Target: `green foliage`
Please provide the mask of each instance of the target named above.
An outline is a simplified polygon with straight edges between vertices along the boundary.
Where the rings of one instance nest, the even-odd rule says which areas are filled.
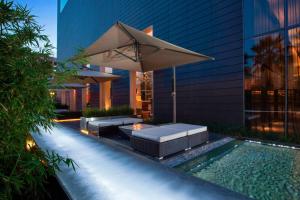
[[[67,119],[76,118],[80,118],[82,116],[82,112],[78,111],[68,111],[64,112],[61,112],[56,114],[56,119]]]
[[[36,148],[26,150],[26,141],[30,137],[30,133],[38,133],[40,128],[49,129],[53,126],[52,118],[55,118],[54,107],[54,103],[49,93],[50,84],[57,84],[62,83],[65,78],[74,73],[73,69],[69,70],[66,63],[61,63],[54,69],[51,55],[52,49],[47,36],[42,34],[43,28],[35,22],[35,17],[31,15],[27,8],[15,4],[11,1],[0,0],[0,93],[0,191],[0,198],[7,199],[39,199],[45,190],[44,185],[48,176],[52,174],[57,170],[60,163],[64,163],[70,166],[75,167],[71,159],[62,157],[52,152],[43,152]],[[50,77],[55,77],[57,81],[51,83]]]
[[[67,105],[56,102],[55,103],[55,109],[69,109],[69,106]]]
[[[129,115],[133,115],[133,109],[126,105],[121,106],[111,107],[112,108],[105,110],[107,109],[102,109],[88,108],[83,112],[83,116],[88,118],[89,117],[97,117],[114,116]]]

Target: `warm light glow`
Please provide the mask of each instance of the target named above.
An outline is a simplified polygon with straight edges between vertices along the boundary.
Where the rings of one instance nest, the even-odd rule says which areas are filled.
[[[32,138],[27,138],[26,143],[26,150],[30,151],[32,148],[36,146],[36,144]]]
[[[274,94],[274,91],[267,91],[267,94],[271,96],[275,95]]]
[[[281,126],[278,125],[280,125],[279,123],[275,124],[274,123],[273,121],[272,124],[275,125],[271,127],[267,126],[259,126],[255,127],[258,131],[263,132],[269,132],[282,133],[284,132],[282,124],[282,123],[281,121]]]
[[[153,36],[153,26],[149,26],[149,27],[143,30],[147,35],[152,36]]]
[[[283,90],[278,90],[278,94],[281,96],[285,96],[285,91]]]
[[[143,126],[141,125],[143,124],[133,124],[133,130],[137,131],[135,130],[141,130]]]
[[[88,135],[88,131],[84,129],[79,130],[81,131],[81,133]]]
[[[62,120],[57,119],[53,119],[54,122],[69,122],[80,121],[80,118],[75,118],[73,119],[60,119]]]
[[[52,98],[55,94],[55,92],[54,91],[50,91],[49,93]]]
[[[111,108],[111,104],[109,102],[105,101],[105,109],[107,110]]]
[[[261,91],[259,90],[255,91],[250,92],[253,94],[251,95],[260,95],[261,93]]]
[[[89,84],[86,84],[87,87],[86,88],[85,93],[86,91],[85,97],[86,95],[86,103],[90,103],[90,89]]]

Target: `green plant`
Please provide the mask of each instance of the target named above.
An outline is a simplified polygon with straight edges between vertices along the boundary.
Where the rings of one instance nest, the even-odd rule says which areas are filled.
[[[82,116],[82,112],[78,111],[68,111],[64,112],[61,112],[56,114],[56,119],[67,119],[76,118],[80,118]]]
[[[112,116],[129,115],[133,115],[133,109],[126,105],[122,105],[124,106],[118,106],[112,107],[106,110],[106,109],[88,108],[84,111],[83,112],[83,116],[88,118],[89,117],[99,117]]]
[[[67,63],[62,63],[54,68],[51,56],[52,47],[49,42],[47,36],[42,34],[42,27],[36,23],[35,17],[31,15],[27,8],[13,3],[12,1],[0,0],[0,93],[0,191],[0,199],[36,199],[44,195],[45,190],[44,185],[49,175],[53,175],[56,170],[59,170],[59,164],[62,163],[75,167],[71,159],[62,157],[54,152],[44,152],[36,148],[28,149],[26,143],[31,134],[38,134],[40,128],[49,129],[53,126],[52,118],[55,118],[54,109],[54,102],[49,92],[50,85],[55,84],[60,84],[65,78],[74,73],[73,70],[68,70]],[[50,77],[56,77],[56,81],[51,84]]]
[[[56,102],[55,103],[55,108],[58,109],[69,109],[69,106],[67,105]]]

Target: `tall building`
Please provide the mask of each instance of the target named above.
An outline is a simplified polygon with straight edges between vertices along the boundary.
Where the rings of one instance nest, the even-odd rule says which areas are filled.
[[[251,129],[260,131],[291,135],[300,133],[300,0],[233,0],[229,1],[215,0],[90,0],[59,0],[58,5],[58,59],[63,60],[76,54],[78,49],[87,47],[97,39],[110,27],[115,23],[119,21],[144,31],[149,34],[175,44],[200,53],[214,57],[214,61],[193,64],[183,67],[178,67],[176,72],[177,80],[177,120],[181,121],[243,125]],[[172,121],[172,69],[167,69],[145,74],[114,69],[113,74],[120,74],[122,78],[112,82],[109,87],[111,105],[134,105],[138,113],[148,116],[152,115],[157,120]],[[88,92],[82,90],[75,92],[82,101],[96,107],[99,106],[99,92],[103,86],[91,85]],[[83,109],[83,103],[77,103],[77,109]],[[100,67],[90,66],[98,71]],[[102,66],[101,70],[111,70]]]

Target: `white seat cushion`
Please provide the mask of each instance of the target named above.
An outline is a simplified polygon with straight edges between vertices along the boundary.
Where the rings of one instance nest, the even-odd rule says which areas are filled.
[[[126,124],[132,124],[139,123],[143,122],[143,119],[137,118],[121,118],[123,119],[123,123]]]
[[[132,135],[138,137],[151,140],[153,141],[162,142],[170,141],[176,139],[187,136],[187,131],[180,131],[173,129],[161,127],[152,127],[154,128],[141,129],[143,130],[136,131],[132,131]]]
[[[207,131],[207,127],[205,126],[196,125],[180,123],[174,123],[176,124],[172,124],[162,125],[161,127],[174,129],[180,131],[187,131],[187,134],[190,135],[196,134],[199,133],[206,131]]]
[[[113,120],[111,119],[109,120],[93,121],[89,122],[89,125],[100,127],[115,126],[124,124],[123,123],[123,121],[121,120]]]

